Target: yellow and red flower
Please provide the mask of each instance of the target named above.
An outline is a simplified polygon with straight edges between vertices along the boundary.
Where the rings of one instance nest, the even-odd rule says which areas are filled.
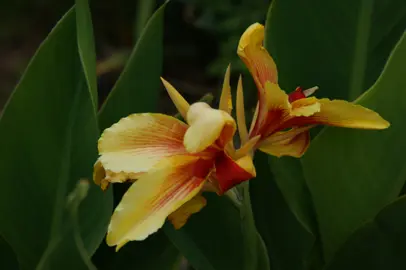
[[[264,26],[256,22],[244,32],[239,42],[237,53],[246,65],[254,79],[258,90],[258,103],[248,138],[260,137],[256,147],[269,154],[276,156],[286,156],[300,157],[304,154],[310,143],[309,129],[319,124],[341,127],[364,129],[386,129],[390,124],[375,112],[364,107],[342,100],[318,99],[314,97],[309,97],[318,87],[314,87],[306,90],[298,88],[288,95],[278,86],[278,76],[276,64],[270,55],[263,46],[264,34]],[[237,96],[237,107],[243,108],[243,100]],[[239,129],[248,129],[240,125]],[[243,111],[237,114],[244,115]]]
[[[239,183],[255,176],[250,147],[254,146],[257,139],[253,139],[239,149],[235,151],[232,139],[236,130],[236,123],[230,115],[232,109],[228,67],[225,77],[219,110],[211,108],[208,104],[200,102],[189,105],[173,86],[162,79],[164,85],[178,110],[187,123],[167,115],[155,113],[134,114],[124,118],[104,131],[99,141],[98,146],[100,156],[95,165],[94,174],[94,181],[104,189],[111,183],[123,182],[129,180],[134,181],[115,210],[110,223],[107,236],[107,244],[119,248],[129,241],[142,240],[162,227],[167,217],[177,229],[183,226],[191,214],[199,211],[207,202],[200,194],[204,190],[216,192],[220,195]]]
[[[148,113],[134,114],[124,118],[104,131],[98,143],[100,157],[95,164],[93,180],[105,190],[110,183],[134,182],[125,194],[114,212],[108,229],[107,244],[119,248],[129,241],[144,239],[161,228],[167,217],[177,229],[185,224],[190,215],[201,210],[207,202],[201,194],[204,191],[213,191],[221,195],[236,185],[255,176],[255,170],[252,159],[255,149],[259,149],[271,155],[301,157],[310,143],[309,128],[319,124],[351,128],[372,129],[385,129],[390,124],[376,113],[366,108],[341,100],[318,99],[310,96],[318,87],[305,90],[298,88],[288,95],[279,87],[276,64],[263,46],[264,27],[258,23],[250,26],[241,37],[238,48],[238,54],[247,66],[253,76],[258,89],[258,105],[249,131],[245,121],[244,101],[241,76],[237,85],[236,123],[231,116],[232,106],[230,84],[230,67],[226,71],[219,109],[213,109],[207,103],[198,102],[190,105],[173,86],[163,79],[163,83],[176,107],[186,123],[174,117],[156,113]],[[234,147],[233,138],[238,126],[241,146],[237,151]]]

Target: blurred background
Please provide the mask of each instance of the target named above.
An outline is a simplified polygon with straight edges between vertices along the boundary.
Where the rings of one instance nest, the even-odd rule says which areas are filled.
[[[198,100],[206,93],[211,92],[216,95],[220,91],[222,79],[228,63],[232,63],[233,85],[236,86],[236,78],[244,69],[236,54],[236,50],[239,38],[248,25],[254,22],[264,22],[270,0],[173,0],[166,10],[164,46],[165,50],[163,76],[176,86],[190,101]],[[73,0],[12,0],[3,0],[0,4],[0,72],[0,108],[2,108],[25,68],[41,42],[60,18],[72,5]],[[160,0],[98,0],[90,1],[95,37],[98,65],[97,69],[99,80],[99,98],[101,103],[108,94],[126,62],[130,52],[149,17],[164,1]],[[162,91],[161,107],[164,112],[172,112],[174,108],[166,97],[166,93]]]

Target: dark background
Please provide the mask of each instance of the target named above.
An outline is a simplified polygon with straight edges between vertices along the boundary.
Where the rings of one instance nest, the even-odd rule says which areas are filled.
[[[240,35],[251,23],[264,21],[270,0],[172,0],[166,11],[164,47],[165,51],[163,76],[176,86],[191,102],[200,99],[204,94],[211,92],[216,95],[220,91],[222,78],[229,62],[232,66],[234,87],[238,73],[246,71],[235,53]],[[41,42],[60,18],[73,4],[73,0],[1,0],[0,7],[0,107],[2,108],[25,68]],[[147,20],[154,10],[165,1],[159,0],[95,0],[90,2],[93,21],[98,62],[99,98],[102,102],[109,92],[121,71],[130,52]],[[167,112],[175,111],[162,90],[161,110]]]

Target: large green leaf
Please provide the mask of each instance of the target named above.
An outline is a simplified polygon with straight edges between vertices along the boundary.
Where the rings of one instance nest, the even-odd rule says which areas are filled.
[[[89,7],[88,0],[75,0],[76,8],[76,14],[77,36],[78,49],[80,58],[85,76],[88,88],[89,88],[93,104],[96,112],[98,108],[97,78],[96,75],[96,55],[95,51],[94,38],[91,15]]]
[[[137,112],[153,112],[157,110],[157,106],[160,88],[160,78],[162,71],[163,45],[163,25],[166,2],[153,15],[149,20],[135,46],[124,69],[102,107],[99,114],[99,123],[102,130],[116,122],[121,118]]]
[[[255,158],[255,165],[257,172],[257,178],[250,180],[250,191],[253,211],[256,225],[268,249],[268,252],[271,263],[271,269],[275,270],[294,269],[306,269],[307,265],[312,263],[310,256],[315,243],[315,236],[307,230],[301,224],[288,206],[277,185],[276,186],[275,178],[272,174],[270,168],[267,155],[261,152],[257,152]]]
[[[64,202],[65,206],[66,215],[63,220],[62,228],[55,233],[36,268],[38,270],[59,269],[92,270],[96,270],[85,247],[80,231],[78,216],[79,206],[88,194],[89,186],[89,182],[86,180],[81,180],[78,183],[74,191],[69,194],[70,195],[60,199]],[[68,176],[68,166],[65,166],[67,173]]]
[[[0,200],[0,233],[14,250],[22,269],[34,269],[46,248],[52,243],[52,239],[57,236],[62,228],[65,211],[64,198],[80,178],[91,178],[92,168],[96,155],[96,141],[99,134],[90,93],[87,87],[78,51],[76,31],[75,12],[73,8],[63,18],[52,31],[42,44],[33,58],[7,104],[0,121],[0,152],[2,180],[2,186]],[[111,210],[111,193],[103,194],[96,186],[92,185],[88,196],[79,209],[80,215],[87,218],[80,218],[80,226],[86,251],[90,254],[94,252],[104,235]]]
[[[401,270],[405,269],[405,264],[404,255],[406,251],[406,197],[402,197],[381,210],[375,218],[365,224],[353,233],[343,247],[337,253],[331,262],[326,268],[326,270],[356,270],[360,269],[377,270],[389,269],[394,270]]]
[[[266,46],[273,56],[278,66],[280,83],[285,90],[291,91],[297,86],[309,87],[317,85],[321,88],[317,95],[333,98],[354,98],[374,82],[379,74],[391,50],[406,26],[406,15],[405,2],[396,0],[384,1],[366,1],[362,0],[350,1],[328,1],[314,0],[305,3],[301,1],[291,0],[275,0],[270,9],[266,24]],[[316,229],[317,224],[312,217],[312,202],[308,195],[306,185],[301,174],[300,161],[289,158],[271,158],[272,168],[276,182],[286,200],[289,207],[304,227]]]
[[[0,265],[0,269],[17,270],[19,269],[18,264],[18,262],[16,256],[14,252],[10,246],[4,239],[0,237],[0,252],[1,256]]]
[[[114,270],[118,269],[122,270],[129,269],[145,269],[174,270],[181,258],[181,256],[177,248],[170,243],[164,233],[158,233],[151,236],[147,241],[141,242],[130,242],[119,251],[108,263],[108,267],[103,266],[98,269],[109,269]]]
[[[290,209],[304,229],[310,234],[314,236],[317,232],[316,218],[314,213],[312,200],[305,179],[300,161],[298,159],[291,157],[282,157],[280,158],[269,156],[269,163],[276,183],[279,189],[283,191],[283,195],[286,201],[290,203]]]
[[[372,84],[379,74],[392,48],[406,26],[406,10],[404,1],[365,1],[361,0],[351,1],[351,9],[349,9],[346,1],[327,1],[315,0],[305,3],[301,1],[291,0],[282,1],[275,0],[270,8],[266,23],[266,36],[265,45],[275,59],[278,66],[280,83],[287,91],[291,91],[297,86],[310,87],[316,85],[320,86],[320,95],[331,98],[338,97],[342,98],[355,97]],[[308,197],[304,180],[301,174],[300,161],[288,158],[272,159],[272,165],[275,175],[275,179],[289,206],[303,225],[307,228],[313,227],[314,221],[312,217],[311,201]]]
[[[259,239],[255,231],[248,227],[244,219],[245,217],[240,214],[240,210],[235,206],[225,197],[219,197],[214,194],[209,193],[205,194],[208,201],[207,206],[200,212],[192,216],[185,226],[179,230],[175,230],[171,224],[166,224],[164,228],[166,233],[171,240],[179,249],[192,265],[198,270],[231,269],[266,269],[266,259],[263,258],[264,252],[258,242]],[[253,242],[248,242],[246,237],[251,237]],[[254,255],[249,253],[254,251]]]
[[[406,149],[404,116],[406,112],[406,78],[404,73],[406,54],[406,35],[405,33],[390,58],[382,74],[374,86],[356,102],[378,112],[391,123],[389,129],[382,131],[372,131],[329,128],[320,133],[312,143],[309,150],[302,159],[306,178],[309,187],[315,204],[325,255],[329,260],[349,235],[349,234],[367,220],[375,216],[380,209],[398,196],[406,178],[405,161],[402,152]]]
[[[354,99],[375,82],[393,47],[403,32],[406,26],[406,2],[395,0],[378,1],[368,0],[353,0],[335,1],[313,0],[309,1],[291,0],[274,0],[266,24],[267,38],[266,42],[277,64],[282,88],[291,91],[297,86],[311,87],[316,85],[320,87],[320,95],[335,98]]]

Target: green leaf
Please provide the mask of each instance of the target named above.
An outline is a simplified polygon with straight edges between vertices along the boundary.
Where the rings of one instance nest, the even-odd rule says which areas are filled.
[[[153,15],[149,20],[136,44],[124,69],[102,107],[99,113],[99,123],[102,130],[110,126],[121,118],[137,112],[156,112],[161,83],[159,79],[162,71],[163,45],[163,24],[166,2]]]
[[[380,73],[391,51],[406,27],[406,2],[395,0],[380,1],[362,0],[329,1],[319,0],[303,1],[293,0],[274,0],[266,25],[267,38],[266,43],[277,64],[282,88],[291,91],[297,86],[308,88],[316,85],[320,87],[319,94],[328,98],[354,99],[361,93],[373,84]]]
[[[208,201],[207,206],[198,213],[191,216],[186,225],[179,230],[175,230],[169,223],[164,226],[165,232],[173,243],[182,253],[186,258],[197,270],[232,269],[242,269],[243,259],[243,243],[240,225],[240,217],[239,212],[227,198],[218,196],[214,194],[204,194]]]
[[[270,9],[266,24],[266,36],[265,45],[275,59],[278,67],[280,85],[290,93],[297,85],[305,88],[317,85],[321,88],[316,94],[324,97],[335,98],[354,98],[374,83],[388,57],[391,50],[404,30],[406,23],[405,2],[393,0],[387,1],[373,1],[357,0],[350,3],[352,8],[348,8],[349,1],[328,1],[314,0],[305,3],[301,1],[291,0],[274,0]],[[289,207],[305,228],[317,228],[315,222],[311,216],[311,200],[307,199],[306,188],[300,173],[300,161],[287,158],[271,159],[272,170],[275,175],[275,179]]]
[[[61,198],[65,203],[66,216],[63,221],[62,229],[60,229],[58,233],[54,235],[48,247],[36,268],[37,270],[56,269],[96,270],[96,269],[90,260],[90,257],[86,250],[80,231],[78,217],[79,205],[84,200],[88,193],[89,187],[89,182],[86,180],[82,180],[77,183],[76,189],[65,198]],[[67,176],[68,174],[68,166],[65,166],[67,170]]]
[[[274,180],[281,191],[286,201],[289,202],[289,206],[291,211],[295,216],[303,228],[310,234],[314,236],[317,232],[316,220],[312,201],[309,190],[307,186],[300,161],[298,159],[291,157],[282,157],[280,158],[269,156],[269,162]]]
[[[271,269],[275,270],[294,269],[304,269],[310,263],[310,253],[314,247],[315,240],[315,236],[311,233],[301,224],[288,206],[275,181],[275,177],[272,175],[268,161],[268,155],[259,151],[255,155],[255,165],[257,172],[257,178],[250,180],[250,191],[253,211],[256,225],[268,249],[268,253],[271,263]]]
[[[0,237],[0,252],[1,256],[0,265],[0,269],[15,270],[19,270],[18,263],[16,256],[14,252],[10,246],[4,239]]]
[[[110,265],[109,269],[113,270],[118,269],[122,270],[127,269],[145,269],[174,270],[176,265],[179,263],[181,256],[177,248],[169,242],[165,234],[161,232],[150,236],[147,241],[139,242],[134,241],[129,243],[120,250],[109,263]],[[98,269],[108,269],[103,267]]]
[[[257,232],[248,227],[238,208],[231,203],[226,197],[220,197],[212,193],[204,194],[208,202],[206,207],[200,212],[192,216],[185,226],[176,231],[170,223],[165,224],[164,230],[170,239],[192,265],[196,270],[225,269],[267,269],[266,264],[266,258],[264,262],[262,247],[257,241],[258,237]],[[247,241],[247,237],[251,237],[254,242]],[[246,254],[251,251],[255,254]]]
[[[404,117],[406,113],[406,79],[404,72],[406,53],[406,33],[394,50],[383,72],[375,85],[360,98],[357,103],[376,111],[391,123],[390,127],[383,131],[372,131],[328,128],[321,132],[311,144],[310,148],[302,160],[306,179],[314,201],[320,229],[321,237],[326,258],[330,259],[351,233],[367,220],[373,218],[381,208],[393,200],[399,195],[406,178],[405,162],[402,152],[406,147]]]
[[[174,268],[179,262],[180,254],[176,247],[170,242],[163,231],[158,231],[158,232],[150,236],[145,241],[131,241],[122,247],[119,252],[116,252],[114,247],[110,247],[104,242],[102,243],[92,259],[93,262],[99,270],[111,270],[122,269],[120,270],[145,269],[174,270]],[[118,194],[115,186],[115,194]]]
[[[375,270],[389,269],[394,270],[403,270],[405,267],[404,255],[406,251],[406,197],[402,197],[382,209],[374,219],[369,221],[353,233],[343,247],[339,250],[325,270],[339,270],[343,269],[352,270],[364,269]]]
[[[76,17],[77,37],[77,41],[79,53],[80,58],[86,79],[87,85],[90,91],[92,101],[96,112],[97,112],[98,106],[97,78],[96,75],[96,57],[93,31],[91,15],[89,7],[88,0],[75,0],[76,10]]]
[[[96,145],[98,130],[90,93],[86,86],[86,81],[78,53],[75,12],[73,8],[61,20],[44,41],[33,58],[7,104],[0,121],[0,146],[2,150],[0,154],[1,163],[0,170],[3,179],[0,200],[0,233],[14,250],[22,269],[34,269],[45,251],[63,228],[64,211],[65,205],[63,198],[74,188],[76,182],[81,178],[91,178],[93,165],[97,152]],[[80,207],[80,226],[85,248],[88,254],[92,254],[100,243],[105,233],[111,209],[111,192],[103,194],[96,185],[91,185],[88,196]]]

